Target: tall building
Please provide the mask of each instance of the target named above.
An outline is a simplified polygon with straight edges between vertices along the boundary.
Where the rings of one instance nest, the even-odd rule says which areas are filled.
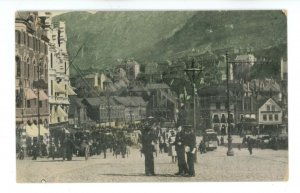
[[[68,114],[70,102],[69,101],[69,96],[76,95],[72,88],[70,84],[69,75],[69,59],[66,46],[67,40],[66,30],[65,23],[61,21],[56,25],[52,24],[50,16],[48,19],[50,24],[48,29],[47,34],[49,38],[49,50],[48,54],[49,62],[49,77],[48,75],[49,85],[48,90],[49,94],[49,98],[50,120],[49,124],[50,130],[60,129],[68,127]]]
[[[47,36],[47,24],[44,17],[42,17],[36,12],[16,12],[15,17],[15,58],[16,72],[15,76],[16,80],[16,125],[17,131],[24,133],[26,132],[26,136],[33,137],[37,137],[39,133],[42,135],[48,132],[47,130],[49,121],[48,89],[48,50],[49,40]]]

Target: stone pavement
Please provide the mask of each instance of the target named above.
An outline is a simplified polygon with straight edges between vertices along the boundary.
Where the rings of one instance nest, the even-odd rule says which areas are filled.
[[[178,171],[177,164],[171,162],[171,158],[166,153],[160,154],[155,158],[155,168],[156,176],[144,176],[144,157],[142,157],[138,149],[132,149],[128,158],[114,157],[108,152],[107,159],[103,159],[102,155],[90,157],[87,161],[82,157],[73,157],[73,161],[62,161],[59,159],[52,161],[51,159],[41,158],[35,161],[29,159],[21,160],[17,160],[17,182],[35,182],[40,183],[41,181],[52,182],[177,182],[228,181],[282,181],[288,179],[288,151],[284,150],[280,150],[276,151],[267,149],[263,150],[259,149],[253,149],[253,155],[249,155],[248,149],[234,149],[234,156],[228,158],[226,155],[227,147],[218,147],[217,150],[200,155],[198,152],[198,159],[195,165],[196,177],[178,177],[172,174]]]

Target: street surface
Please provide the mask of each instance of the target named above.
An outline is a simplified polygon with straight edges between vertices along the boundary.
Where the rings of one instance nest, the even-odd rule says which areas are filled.
[[[120,156],[114,158],[109,151],[105,160],[102,155],[90,157],[87,161],[82,157],[73,157],[73,161],[64,161],[60,158],[54,161],[46,158],[38,158],[38,160],[31,160],[29,157],[24,160],[17,160],[17,182],[61,182],[152,182],[190,182],[213,181],[277,181],[288,180],[288,150],[280,150],[276,151],[268,149],[263,150],[254,148],[251,156],[246,148],[239,150],[234,147],[234,156],[230,157],[226,156],[227,147],[219,146],[217,150],[203,154],[197,153],[198,160],[195,165],[196,177],[178,177],[173,174],[178,171],[177,163],[173,163],[167,153],[159,153],[155,159],[155,168],[156,176],[144,176],[144,159],[137,148],[132,148],[128,158],[123,158]]]

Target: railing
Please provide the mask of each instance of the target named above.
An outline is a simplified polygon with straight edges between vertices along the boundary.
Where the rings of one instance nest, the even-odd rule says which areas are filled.
[[[37,110],[38,112],[37,108],[16,108],[16,117],[28,116],[32,116],[33,115],[37,116],[38,113]],[[49,112],[48,108],[43,108],[45,107],[39,109],[40,111],[40,115],[50,114],[49,113]]]

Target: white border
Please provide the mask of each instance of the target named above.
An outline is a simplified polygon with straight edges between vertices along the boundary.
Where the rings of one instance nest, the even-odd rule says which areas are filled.
[[[1,125],[0,141],[1,149],[0,154],[1,158],[0,171],[0,180],[1,192],[57,192],[69,192],[73,193],[78,192],[106,191],[111,192],[141,192],[145,193],[162,192],[168,191],[172,192],[228,192],[232,193],[239,192],[270,192],[274,193],[291,192],[295,192],[299,178],[300,169],[299,152],[299,130],[296,120],[299,119],[298,111],[300,110],[299,101],[300,97],[298,91],[300,87],[298,83],[299,69],[300,63],[298,51],[300,35],[299,24],[300,15],[298,10],[300,3],[296,1],[277,0],[263,1],[256,0],[252,1],[229,1],[225,0],[217,1],[193,1],[183,0],[175,1],[171,0],[161,1],[124,1],[70,0],[40,0],[32,1],[20,0],[18,1],[10,0],[0,2],[0,22],[1,26],[0,35],[0,62],[1,66],[0,75],[1,101],[0,99]],[[15,95],[14,90],[15,86],[14,73],[14,12],[17,10],[182,10],[196,10],[243,9],[288,9],[288,37],[289,91],[289,140],[290,144],[289,153],[289,161],[290,173],[288,182],[254,183],[241,182],[235,183],[146,183],[91,184],[16,184],[15,180],[16,174],[15,155],[14,151],[15,147],[14,127],[15,127],[15,107],[14,103]]]

